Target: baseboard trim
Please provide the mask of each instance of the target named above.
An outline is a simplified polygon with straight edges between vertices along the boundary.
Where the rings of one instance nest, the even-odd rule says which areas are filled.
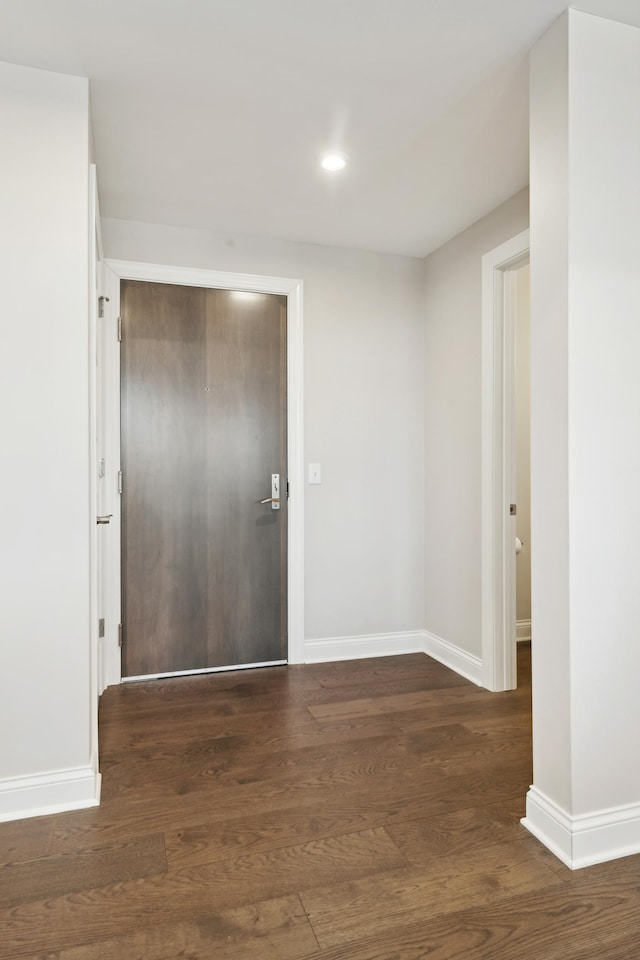
[[[520,822],[572,870],[579,869],[600,863],[640,853],[640,804],[606,809],[594,814],[571,816],[541,791],[532,785],[527,796],[526,817]]]
[[[101,781],[101,775],[90,766],[57,771],[47,774],[0,780],[0,822],[8,821],[51,814],[90,807],[99,805]]]
[[[482,660],[478,657],[470,654],[454,644],[439,637],[429,631],[424,631],[424,652],[480,687],[483,685],[482,677],[483,673]]]
[[[520,620],[516,622],[516,638],[517,642],[524,642],[531,641],[532,635],[532,622],[530,618],[529,620]]]
[[[567,866],[572,867],[571,818],[565,811],[538,789],[532,786],[527,794],[526,803],[526,815],[521,821],[522,825]]]
[[[316,663],[408,654],[418,652],[424,652],[424,631],[411,631],[383,634],[361,635],[305,640],[305,663]]]
[[[309,640],[305,642],[305,663],[316,663],[398,655],[421,652],[439,661],[449,668],[478,685],[482,686],[482,664],[480,658],[472,656],[453,644],[425,630],[382,634],[350,636]]]

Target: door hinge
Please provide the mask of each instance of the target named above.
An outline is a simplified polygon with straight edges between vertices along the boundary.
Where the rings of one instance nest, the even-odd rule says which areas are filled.
[[[98,635],[99,639],[103,639],[105,636],[105,618],[100,618],[99,621]]]
[[[123,472],[119,470],[118,475],[118,493],[121,494],[123,493]]]
[[[118,625],[118,646],[121,647],[123,646],[123,624],[121,623],[119,624]]]
[[[517,506],[515,503],[511,503],[510,506],[510,516],[516,516],[517,514]]]
[[[106,302],[110,302],[108,297],[102,295],[98,297],[98,317],[103,319],[105,315],[104,310],[104,305]]]
[[[289,486],[289,482],[287,479],[286,486],[286,492],[287,500],[289,499],[290,493]]]
[[[122,340],[122,318],[120,315],[117,319],[117,337],[119,342],[123,341]]]

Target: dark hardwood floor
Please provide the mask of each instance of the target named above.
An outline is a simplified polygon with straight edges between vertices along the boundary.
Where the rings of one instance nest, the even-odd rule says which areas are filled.
[[[102,697],[100,731],[103,802],[99,808],[0,825],[0,958],[67,960],[419,960],[637,960],[640,956],[640,856],[571,873],[519,825],[531,777],[530,688],[529,649],[520,647],[519,690],[496,695],[480,690],[423,655],[173,679],[111,688]]]

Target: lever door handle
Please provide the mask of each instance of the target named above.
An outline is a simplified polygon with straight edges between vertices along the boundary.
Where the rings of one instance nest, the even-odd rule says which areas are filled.
[[[260,504],[264,504],[271,503],[272,507],[272,510],[280,510],[280,474],[271,474],[271,487],[272,485],[271,496],[260,501]]]
[[[97,516],[96,521],[98,525],[105,524],[109,524],[113,514],[107,515],[101,515]]]

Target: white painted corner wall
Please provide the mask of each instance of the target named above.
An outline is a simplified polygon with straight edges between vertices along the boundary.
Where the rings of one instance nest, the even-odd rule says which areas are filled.
[[[425,592],[423,622],[434,635],[443,637],[473,658],[482,658],[482,570],[481,489],[483,330],[482,257],[526,230],[529,225],[529,194],[525,189],[428,257],[424,263],[425,331],[424,360],[424,442],[426,452],[424,496],[425,561]]]
[[[2,148],[0,152],[0,262],[2,273],[2,351],[0,355],[0,408],[3,412],[3,513],[0,559],[2,601],[0,605],[0,821],[98,802],[99,788],[97,765],[97,698],[93,681],[95,664],[91,649],[90,530],[92,505],[90,495],[90,377],[88,303],[89,221],[89,113],[87,80],[0,63],[0,114],[2,118]]]
[[[640,852],[640,767],[638,757],[640,648],[637,637],[637,601],[640,565],[637,543],[640,536],[640,447],[636,441],[640,412],[637,360],[640,355],[640,195],[637,172],[640,167],[640,29],[570,9],[537,44],[531,55],[531,231],[532,521],[533,717],[534,784],[528,794],[525,826],[572,868]]]

